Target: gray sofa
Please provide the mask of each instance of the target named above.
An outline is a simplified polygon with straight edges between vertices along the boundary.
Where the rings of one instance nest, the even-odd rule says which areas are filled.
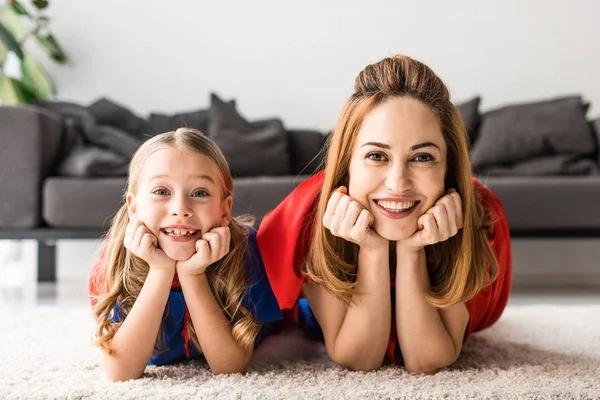
[[[4,197],[0,211],[0,239],[34,238],[39,242],[40,280],[54,280],[54,243],[57,239],[99,237],[109,226],[110,218],[120,205],[126,181],[124,177],[98,177],[94,178],[55,176],[55,161],[61,156],[62,122],[55,114],[37,107],[24,106],[20,107],[0,107],[0,184]],[[600,174],[535,176],[512,175],[499,176],[491,172],[478,175],[479,179],[496,193],[504,205],[512,234],[523,237],[563,237],[600,236]],[[288,145],[293,166],[289,175],[244,177],[235,178],[234,214],[250,213],[256,215],[258,225],[264,215],[279,204],[288,193],[315,170],[317,165],[313,159],[323,144],[324,136],[317,131],[288,131]],[[470,130],[477,125],[463,113]],[[594,157],[598,158],[596,145]]]

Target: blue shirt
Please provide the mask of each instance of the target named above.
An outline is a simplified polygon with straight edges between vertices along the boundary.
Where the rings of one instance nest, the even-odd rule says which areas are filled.
[[[267,278],[263,262],[256,243],[256,232],[255,228],[249,228],[248,249],[245,266],[250,285],[242,301],[243,305],[250,311],[261,326],[255,341],[255,348],[266,335],[271,324],[282,319],[282,314]],[[153,351],[148,365],[163,365],[188,359],[198,358],[202,356],[190,340],[189,344],[189,357],[185,354],[185,339],[182,334],[185,326],[185,317],[187,309],[185,299],[181,291],[176,288],[170,291],[163,317],[159,342],[161,351]],[[114,322],[120,322],[123,318],[118,301],[113,310],[112,316]]]

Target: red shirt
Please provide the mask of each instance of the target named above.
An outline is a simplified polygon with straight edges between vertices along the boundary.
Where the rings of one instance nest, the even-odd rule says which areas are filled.
[[[312,234],[312,227],[304,221],[306,216],[317,207],[319,192],[323,184],[324,170],[303,182],[276,208],[265,216],[258,231],[257,241],[271,286],[281,309],[292,309],[301,295],[301,291],[304,280],[300,270],[310,245]],[[500,202],[493,192],[472,178],[475,191],[480,196],[484,207],[491,211],[494,224],[493,233],[489,235],[489,241],[499,265],[499,273],[494,283],[485,287],[466,303],[470,317],[465,334],[465,339],[472,333],[488,327],[498,320],[504,309],[509,296],[511,280],[511,252],[509,228],[504,210]]]

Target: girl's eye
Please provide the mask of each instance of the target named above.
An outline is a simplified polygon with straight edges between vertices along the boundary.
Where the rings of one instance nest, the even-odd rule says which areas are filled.
[[[381,162],[386,160],[386,158],[384,155],[384,154],[378,152],[374,152],[372,153],[368,153],[366,158],[372,161]]]
[[[158,189],[153,192],[153,193],[157,195],[164,196],[164,195],[168,195],[168,191],[165,189]]]
[[[421,154],[416,155],[413,160],[419,162],[430,162],[434,160],[433,156],[429,154],[425,153]]]
[[[209,195],[206,191],[202,190],[197,190],[199,191],[194,192],[193,197],[205,197]]]

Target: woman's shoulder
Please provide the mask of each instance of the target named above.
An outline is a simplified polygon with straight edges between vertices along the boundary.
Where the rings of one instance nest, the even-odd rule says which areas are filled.
[[[505,218],[505,214],[504,209],[500,200],[497,196],[491,189],[480,182],[476,177],[472,177],[472,181],[475,193],[480,202],[483,207],[487,210],[496,218]]]

